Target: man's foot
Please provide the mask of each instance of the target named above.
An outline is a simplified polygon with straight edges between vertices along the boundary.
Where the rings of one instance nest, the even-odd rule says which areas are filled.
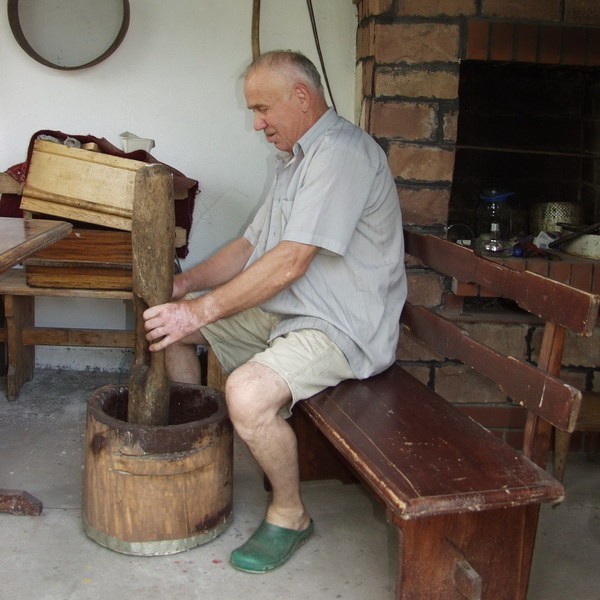
[[[311,519],[309,526],[301,531],[280,527],[264,521],[244,545],[232,552],[230,560],[232,566],[239,570],[250,573],[265,573],[284,564],[302,544],[306,542],[314,531],[314,524]]]

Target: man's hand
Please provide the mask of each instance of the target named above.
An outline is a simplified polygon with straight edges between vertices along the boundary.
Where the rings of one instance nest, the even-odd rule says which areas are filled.
[[[180,301],[155,306],[147,309],[142,315],[145,321],[146,339],[152,344],[148,347],[151,352],[162,350],[173,343],[199,330],[202,324],[193,310],[189,301]]]

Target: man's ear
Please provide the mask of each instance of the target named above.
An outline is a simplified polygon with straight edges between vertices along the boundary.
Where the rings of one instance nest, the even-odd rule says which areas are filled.
[[[307,86],[301,83],[297,83],[295,86],[294,91],[296,97],[299,102],[302,109],[305,113],[310,107],[311,103],[311,96],[310,91]]]

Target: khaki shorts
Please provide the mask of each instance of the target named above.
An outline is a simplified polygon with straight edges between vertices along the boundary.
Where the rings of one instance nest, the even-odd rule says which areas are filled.
[[[228,372],[249,361],[255,361],[270,367],[284,379],[290,389],[292,400],[290,410],[297,401],[310,397],[324,389],[346,379],[355,379],[354,375],[343,352],[321,331],[314,329],[301,329],[276,338],[269,343],[268,339],[279,318],[258,308],[252,308],[204,327],[201,330],[224,369]]]

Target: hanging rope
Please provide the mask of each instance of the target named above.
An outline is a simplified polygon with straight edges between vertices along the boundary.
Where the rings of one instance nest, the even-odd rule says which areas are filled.
[[[313,7],[312,0],[307,0],[307,5],[314,39],[326,87],[334,109],[337,110],[331,89],[321,49],[315,17]],[[251,40],[252,46],[252,55],[254,60],[260,56],[260,24],[261,0],[253,0]]]
[[[307,0],[307,5],[308,9],[314,38],[319,59],[327,89],[334,109],[337,110],[331,89],[329,82],[321,49],[315,17],[313,7],[312,0]]]
[[[252,23],[252,30],[251,34],[252,40],[252,50],[253,60],[256,60],[260,54],[260,20],[261,4],[261,0],[253,0]]]

